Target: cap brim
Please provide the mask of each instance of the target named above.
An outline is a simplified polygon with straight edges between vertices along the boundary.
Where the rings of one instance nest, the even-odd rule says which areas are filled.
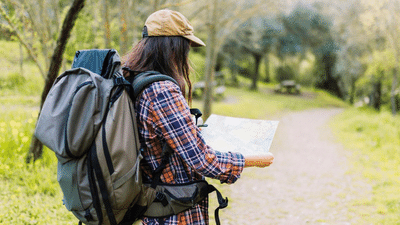
[[[207,45],[201,40],[195,36],[193,35],[187,35],[182,37],[189,39],[191,42],[191,47],[203,47]]]

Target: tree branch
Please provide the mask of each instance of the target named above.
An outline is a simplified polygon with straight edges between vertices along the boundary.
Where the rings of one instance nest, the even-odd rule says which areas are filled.
[[[66,45],[70,36],[70,34],[74,26],[79,13],[84,6],[85,0],[75,0],[73,3],[66,16],[63,23],[60,35],[57,41],[56,46],[52,55],[49,70],[47,74],[46,81],[46,85],[43,93],[42,94],[42,105],[50,89],[54,81],[58,75],[60,68],[62,64],[62,60]]]
[[[19,31],[14,25],[4,9],[3,5],[4,4],[0,3],[0,12],[1,16],[5,19],[13,31],[15,35],[19,41],[24,47],[27,51],[32,60],[33,60],[39,69],[40,73],[43,78],[45,78],[45,74],[38,60],[35,56],[33,52],[33,50],[24,40],[21,35]]]
[[[62,62],[64,51],[72,30],[74,26],[79,13],[84,6],[85,0],[74,0],[63,22],[62,29],[52,56],[50,65],[47,76],[45,82],[45,86],[43,92],[42,91],[40,110],[41,110],[44,102],[59,72]],[[41,157],[42,153],[43,146],[37,138],[33,135],[28,157],[27,155],[26,161],[29,163],[32,159],[35,160]]]

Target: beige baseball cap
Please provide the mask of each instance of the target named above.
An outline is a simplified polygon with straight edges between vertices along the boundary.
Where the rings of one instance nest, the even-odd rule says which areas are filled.
[[[143,30],[143,37],[152,36],[181,36],[191,41],[191,46],[196,47],[205,46],[205,43],[198,38],[199,37],[194,36],[194,31],[193,27],[190,23],[187,18],[184,17],[181,13],[167,9],[163,9],[155,12],[148,17],[145,23],[145,26]]]

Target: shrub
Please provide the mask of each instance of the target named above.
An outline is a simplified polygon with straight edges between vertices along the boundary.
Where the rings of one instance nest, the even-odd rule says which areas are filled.
[[[18,73],[14,73],[16,72],[12,73],[11,73],[4,77],[0,77],[0,88],[5,88],[12,89],[18,87],[22,85],[26,82],[26,79]]]
[[[293,69],[290,66],[286,65],[284,66],[280,66],[282,67],[277,68],[276,75],[276,80],[279,82],[286,80],[293,80],[295,77],[295,73]]]

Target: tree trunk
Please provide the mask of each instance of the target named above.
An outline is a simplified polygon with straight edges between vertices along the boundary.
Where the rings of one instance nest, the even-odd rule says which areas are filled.
[[[351,84],[350,97],[349,101],[351,105],[353,105],[355,100],[354,97],[355,99],[356,85],[356,79],[352,78],[354,79],[351,79]]]
[[[209,7],[211,10],[208,20],[208,37],[206,49],[205,75],[205,79],[206,85],[205,84],[204,103],[204,108],[203,112],[204,118],[202,119],[206,120],[211,114],[212,110],[213,82],[215,63],[215,58],[216,52],[215,54],[216,34],[216,25],[217,1],[219,0],[209,0]]]
[[[265,64],[266,69],[265,70],[265,76],[266,74],[264,81],[268,83],[271,81],[270,76],[270,65],[268,53],[265,56],[264,62]]]
[[[54,20],[53,20],[55,23],[55,32],[58,33],[59,33],[59,20],[60,22],[59,17],[60,17],[58,8],[59,6],[58,7],[59,3],[59,0],[52,0],[51,3],[53,8],[54,14]]]
[[[49,37],[51,34],[50,30],[49,32],[50,26],[48,20],[48,16],[47,9],[45,9],[45,4],[44,0],[39,0],[41,1],[38,1],[40,18],[39,23],[40,25],[39,30],[40,28],[41,38],[40,36],[41,42],[41,49],[45,60],[44,61],[45,65],[44,68],[49,68],[50,63],[49,52],[49,48],[50,44]]]
[[[391,101],[392,115],[396,115],[397,111],[397,103],[396,98],[397,92],[396,92],[398,80],[398,71],[397,67],[398,67],[397,65],[396,68],[393,69],[393,78],[391,90]]]
[[[393,71],[393,77],[391,91],[391,107],[392,115],[395,116],[397,112],[397,104],[396,95],[398,95],[397,91],[398,85],[398,74],[400,65],[400,48],[398,39],[399,35],[399,32],[398,25],[400,5],[398,1],[389,1],[388,10],[389,8],[389,25],[387,31],[389,42],[391,46],[391,48],[394,54],[395,61],[395,65]]]
[[[315,86],[318,88],[323,89],[340,98],[344,98],[339,87],[338,82],[338,78],[333,77],[333,71],[336,59],[336,57],[335,53],[328,52],[323,55],[321,59],[317,60],[317,70],[315,71],[318,71],[316,75],[320,77],[320,78],[319,82],[318,80]],[[319,70],[323,69],[321,74]]]
[[[158,10],[159,8],[159,4],[160,6],[159,0],[154,0],[153,6],[153,10],[154,12]]]
[[[378,79],[377,81],[373,83],[373,89],[371,95],[371,99],[370,103],[373,108],[379,111],[381,106],[381,95],[382,83],[381,79]]]
[[[120,0],[120,34],[120,54],[124,54],[127,53],[128,49],[128,33],[127,26],[128,28],[127,21],[127,17],[128,4],[127,0]]]
[[[179,6],[180,0],[172,0],[171,2],[172,6],[168,8],[170,8],[172,10],[176,11],[180,11]]]
[[[79,13],[84,6],[85,0],[74,0],[64,20],[60,34],[54,51],[51,60],[49,70],[47,74],[45,82],[45,86],[41,96],[41,100],[40,111],[47,96],[55,80],[58,75],[60,68],[62,64],[63,55],[65,50],[66,45],[70,36],[71,31],[74,26]],[[26,160],[28,163],[41,157],[43,148],[43,144],[33,135],[31,145]]]
[[[234,87],[239,87],[238,72],[238,68],[236,64],[235,63],[234,59],[230,58],[229,61],[229,66],[231,74],[231,78],[230,85]]]
[[[129,26],[129,30],[130,34],[129,39],[130,41],[129,46],[129,50],[131,50],[133,45],[133,43],[137,43],[138,41],[142,39],[142,33],[143,25],[143,21],[141,21],[139,17],[132,16],[128,16],[130,28]],[[140,11],[140,8],[137,0],[132,0],[134,1],[128,1],[129,5],[129,9],[130,15],[136,13],[138,12],[136,11]]]
[[[23,78],[24,74],[23,67],[24,57],[22,44],[20,43],[19,47],[20,49],[20,74]]]
[[[252,84],[250,89],[252,90],[256,90],[258,89],[257,84],[257,83],[259,79],[259,69],[262,56],[262,55],[257,54],[253,54],[255,60],[255,64],[254,73],[252,77]]]
[[[103,4],[104,24],[104,32],[105,48],[110,48],[111,42],[111,33],[110,28],[109,15],[108,4],[108,0],[103,0]]]

